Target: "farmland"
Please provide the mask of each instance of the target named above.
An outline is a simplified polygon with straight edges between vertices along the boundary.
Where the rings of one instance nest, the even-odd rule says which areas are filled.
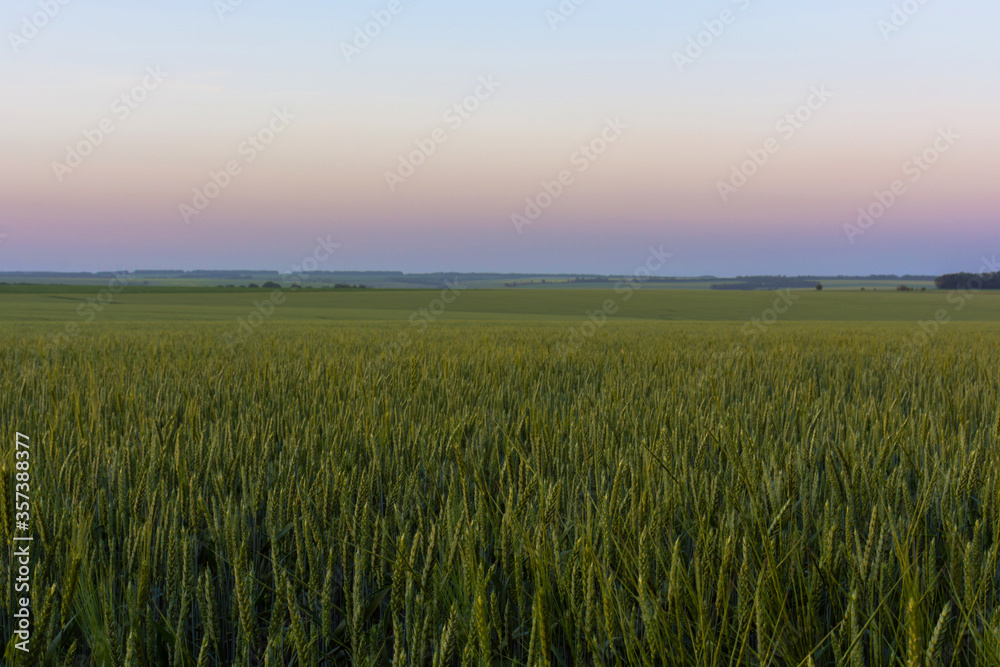
[[[583,319],[610,298],[618,308],[614,319],[745,323],[772,306],[778,294],[760,291],[661,290],[641,286],[635,289],[499,290],[458,289],[435,320],[570,322]],[[233,321],[254,311],[255,304],[270,299],[275,290],[133,287],[112,294],[98,286],[31,286],[0,286],[0,322],[77,323],[83,326],[92,322],[190,322]],[[951,321],[1000,322],[1000,292],[967,292],[825,291],[797,290],[779,318],[781,322],[849,321],[862,322],[916,322],[935,319],[936,312],[943,309]],[[279,291],[284,299],[267,321],[360,322],[406,320],[441,296],[441,290],[286,290]],[[99,302],[102,291],[107,298]]]
[[[226,337],[270,292],[125,289],[88,319],[80,315],[94,289],[51,288],[0,292],[0,418],[4,434],[27,433],[32,443],[33,626],[29,659],[6,647],[5,661],[21,664],[180,665],[391,664],[991,665],[1000,662],[1000,361],[998,296],[975,293],[960,310],[942,293],[802,292],[774,321],[745,334],[745,325],[774,306],[776,294],[637,290],[628,301],[612,290],[464,291],[422,327],[409,319],[441,297],[439,291],[293,292],[235,345]],[[12,642],[15,567],[7,550],[1,626]],[[4,497],[12,498],[16,472],[13,446],[0,453]],[[942,309],[950,317],[919,345],[915,334]],[[610,299],[618,309],[605,323],[588,317]],[[5,544],[12,545],[13,513],[3,512],[0,528]]]

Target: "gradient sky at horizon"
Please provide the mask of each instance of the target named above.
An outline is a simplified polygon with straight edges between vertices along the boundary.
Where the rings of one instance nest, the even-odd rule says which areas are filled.
[[[349,63],[340,48],[390,0],[334,3],[246,0],[220,20],[214,0],[180,0],[152,4],[102,0],[12,0],[0,8],[0,236],[0,271],[237,268],[288,269],[313,251],[319,236],[342,246],[324,270],[359,270],[629,273],[645,262],[651,245],[673,254],[665,275],[936,273],[980,269],[982,258],[1000,254],[1000,89],[1000,43],[994,37],[1000,6],[975,0],[928,1],[887,39],[879,29],[903,0],[848,0],[838,3],[803,3],[790,0],[722,0],[702,3],[588,0],[554,30],[546,16],[561,0],[479,4],[447,0],[401,0],[402,12]],[[266,126],[275,109],[287,108],[296,119],[189,225],[178,209],[231,160],[243,161],[240,144]],[[773,136],[782,148],[725,203],[716,185]],[[439,126],[449,139],[392,193],[384,176]],[[511,218],[566,168],[574,181],[537,220],[518,234]],[[850,242],[844,227],[898,178],[908,189],[878,222]],[[52,167],[107,117],[115,130],[60,183]],[[475,90],[481,77],[493,77],[501,87],[456,130],[447,125],[444,113]],[[570,157],[616,117],[629,127],[581,174]],[[940,129],[951,127],[960,139],[914,183],[904,173],[904,163],[933,146]],[[124,120],[113,111],[114,101],[141,82],[148,67],[160,67],[168,77]],[[727,9],[735,20],[682,72],[674,56]],[[776,130],[777,121],[803,104],[820,85],[834,94],[790,139]],[[60,8],[37,35],[14,48],[9,37],[47,3]]]

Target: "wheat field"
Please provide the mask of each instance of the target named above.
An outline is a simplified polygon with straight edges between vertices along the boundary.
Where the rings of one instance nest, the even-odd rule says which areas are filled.
[[[0,331],[0,418],[5,436],[19,430],[33,438],[34,627],[29,657],[5,646],[5,663],[40,665],[906,665],[1000,665],[1000,397],[1000,352],[996,326],[952,324],[925,346],[912,346],[913,326],[784,324],[749,342],[735,325],[608,324],[578,348],[555,354],[566,326],[452,323],[429,328],[402,348],[392,345],[403,325],[293,325],[264,329],[233,350],[220,344],[223,325],[95,326],[53,348],[40,328],[9,326]],[[11,637],[14,605],[10,546],[3,559],[2,637]],[[13,497],[14,450],[5,444],[0,461],[4,497]],[[12,514],[0,516],[4,545],[12,545]]]

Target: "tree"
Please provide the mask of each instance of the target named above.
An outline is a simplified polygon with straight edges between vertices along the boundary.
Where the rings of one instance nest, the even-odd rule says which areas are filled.
[[[824,289],[822,284],[818,282],[815,289],[818,291],[822,291]]]
[[[965,290],[976,291],[982,289],[990,290],[995,289],[1000,289],[1000,272],[995,273],[984,273],[980,274],[966,273],[949,274],[939,277],[935,280],[935,284],[938,289],[959,290]]]

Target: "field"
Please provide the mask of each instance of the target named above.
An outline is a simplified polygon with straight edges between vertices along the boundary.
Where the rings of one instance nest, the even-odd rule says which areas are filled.
[[[446,296],[451,302],[432,316],[434,321],[560,321],[571,323],[587,319],[587,313],[598,311],[609,298],[617,309],[612,319],[720,322],[745,323],[773,306],[779,296],[772,292],[755,291],[661,290],[642,287],[637,289],[495,290],[455,290]],[[126,287],[119,294],[93,287],[0,286],[0,312],[4,322],[37,322],[55,325],[75,323],[82,327],[92,322],[235,322],[256,311],[256,304],[272,299],[273,290]],[[822,291],[802,290],[789,292],[791,300],[778,316],[777,322],[813,321],[904,322],[917,326],[917,322],[934,320],[938,311],[943,309],[950,321],[1000,322],[1000,292],[951,293],[939,291],[901,293],[894,291]],[[442,297],[441,290],[282,290],[283,303],[277,304],[267,321],[358,322],[406,320]]]
[[[771,323],[778,294],[639,291],[628,300],[612,291],[467,291],[427,319],[440,292],[294,292],[236,341],[230,336],[270,293],[129,289],[94,310],[94,290],[57,288],[0,293],[0,421],[6,442],[0,454],[0,487],[12,499],[16,482],[15,430],[31,437],[32,629],[30,657],[15,652],[13,511],[0,514],[6,594],[0,608],[7,664],[182,665],[495,665],[1000,665],[1000,300],[993,294],[967,294],[960,309],[942,293],[803,292]],[[589,317],[610,300],[618,310],[604,320]],[[948,324],[927,325],[944,310]]]

